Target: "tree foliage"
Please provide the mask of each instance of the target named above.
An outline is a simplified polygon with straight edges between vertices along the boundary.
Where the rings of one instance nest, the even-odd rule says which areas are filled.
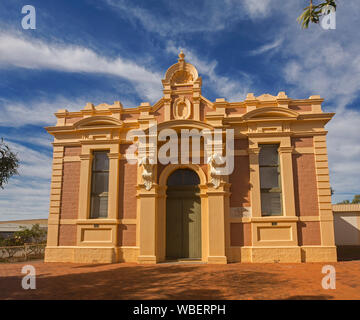
[[[308,7],[304,8],[304,10],[302,14],[297,18],[297,21],[301,24],[304,29],[308,28],[309,24],[312,23],[318,24],[320,22],[320,18],[323,14],[322,10],[328,6],[332,6],[336,9],[336,1],[338,0],[324,0],[320,3],[315,5],[312,0],[310,0],[310,3]]]
[[[36,243],[38,244],[43,243],[46,241],[46,237],[47,231],[41,228],[40,228],[39,224],[34,224],[30,229],[26,227],[21,226],[19,231],[14,232],[14,234],[10,237],[0,239],[0,246],[21,246],[27,243]]]
[[[357,195],[356,194],[351,202],[349,200],[345,200],[341,202],[337,203],[340,204],[360,204],[360,194]]]
[[[26,227],[20,227],[21,230],[17,231],[10,237],[3,238],[0,236],[0,255],[3,260],[5,253],[6,255],[5,260],[8,261],[12,259],[19,253],[25,254],[25,258],[28,257],[40,257],[43,253],[45,245],[47,231],[41,228],[40,228],[39,224],[35,224],[30,229]]]
[[[2,138],[1,137],[0,144],[0,188],[3,189],[5,184],[7,183],[10,177],[16,174],[18,174],[17,168],[19,167],[19,160],[16,154],[11,151],[8,145],[5,144]]]

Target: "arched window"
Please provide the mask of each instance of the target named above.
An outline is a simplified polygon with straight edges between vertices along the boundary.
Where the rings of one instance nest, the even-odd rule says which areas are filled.
[[[175,171],[168,177],[167,184],[169,186],[175,186],[198,185],[200,184],[200,180],[198,175],[197,174],[197,173],[190,169],[179,169]]]

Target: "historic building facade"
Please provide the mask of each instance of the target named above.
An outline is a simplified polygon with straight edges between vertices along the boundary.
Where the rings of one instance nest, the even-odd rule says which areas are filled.
[[[335,114],[322,112],[320,95],[301,100],[290,99],[283,91],[276,96],[266,94],[256,97],[250,92],[242,102],[230,102],[219,98],[213,103],[201,95],[202,80],[194,66],[186,62],[182,51],[177,62],[168,69],[163,80],[163,97],[153,105],[144,102],[136,108],[123,108],[121,103],[93,105],[89,103],[79,112],[57,111],[57,125],[45,129],[54,136],[53,162],[46,261],[95,263],[122,262],[156,263],[168,260],[194,259],[210,263],[245,262],[295,262],[336,261],[326,141],[327,132],[323,127]],[[211,132],[220,131],[225,135],[227,129],[232,129],[234,136],[232,153],[234,168],[230,175],[218,175],[216,158],[225,150],[225,140],[213,144],[212,149],[207,151],[204,143],[189,152],[190,158],[197,152],[200,163],[184,163],[180,161],[182,148],[175,160],[167,165],[148,158],[150,152],[159,152],[174,132],[179,133],[186,129]],[[131,129],[142,130],[145,134],[146,144],[127,138]],[[126,155],[136,145],[144,156],[134,163]],[[159,132],[165,132],[160,140]]]

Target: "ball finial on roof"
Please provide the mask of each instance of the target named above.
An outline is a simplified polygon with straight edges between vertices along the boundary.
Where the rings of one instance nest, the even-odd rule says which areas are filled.
[[[184,60],[185,56],[185,53],[184,55],[183,50],[181,50],[181,52],[179,54],[179,61],[182,60]]]

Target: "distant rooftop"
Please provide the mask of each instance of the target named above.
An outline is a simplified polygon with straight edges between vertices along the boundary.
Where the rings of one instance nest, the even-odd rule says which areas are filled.
[[[333,212],[351,212],[360,211],[360,204],[336,204],[332,205]]]
[[[23,226],[30,227],[35,224],[40,224],[38,225],[42,228],[47,228],[48,223],[48,219],[31,219],[27,220],[20,220],[4,221],[0,221],[0,232],[12,232],[21,231],[20,227]]]
[[[32,224],[37,224],[35,223],[43,224],[47,224],[48,220],[49,219],[29,219],[25,220],[16,220],[0,221],[0,224],[15,223]]]

